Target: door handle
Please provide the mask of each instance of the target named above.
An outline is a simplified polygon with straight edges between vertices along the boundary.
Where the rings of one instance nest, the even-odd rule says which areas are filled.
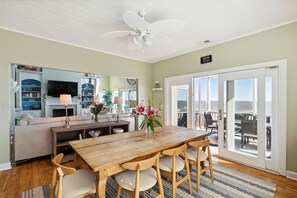
[[[222,110],[220,109],[218,113],[218,119],[221,120],[222,120]]]

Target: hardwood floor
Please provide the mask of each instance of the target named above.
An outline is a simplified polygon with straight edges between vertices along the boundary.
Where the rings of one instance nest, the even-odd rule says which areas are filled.
[[[52,172],[52,168],[49,157],[46,158],[34,159],[19,165],[10,170],[2,171],[0,173],[0,198],[15,198],[19,197],[19,193],[30,189],[39,186],[50,183],[51,179]],[[220,159],[213,157],[213,163],[218,164],[227,168],[233,169],[258,178],[271,182],[276,184],[277,186],[275,197],[280,198],[280,197],[284,198],[297,197],[297,181],[292,180],[287,178],[263,171],[239,164]],[[73,161],[64,165],[73,166]]]

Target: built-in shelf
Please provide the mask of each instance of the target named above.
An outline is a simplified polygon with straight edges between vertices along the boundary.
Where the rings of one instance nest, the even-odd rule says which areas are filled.
[[[89,83],[83,83],[82,86],[82,91],[81,95],[83,96],[81,96],[82,102],[82,109],[88,109],[90,105],[94,102],[94,90],[95,86],[93,84]]]
[[[33,73],[23,77],[23,79],[21,75],[21,106],[24,111],[39,110],[40,112],[41,108],[41,78],[40,74],[33,74]]]
[[[152,88],[152,91],[162,91],[164,89],[160,88]]]

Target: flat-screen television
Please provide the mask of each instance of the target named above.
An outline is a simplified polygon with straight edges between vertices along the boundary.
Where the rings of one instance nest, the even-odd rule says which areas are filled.
[[[47,84],[47,88],[48,92],[47,95],[50,96],[55,97],[59,97],[61,93],[62,94],[71,94],[72,97],[78,95],[78,83],[76,82],[59,81],[55,81],[49,80]]]

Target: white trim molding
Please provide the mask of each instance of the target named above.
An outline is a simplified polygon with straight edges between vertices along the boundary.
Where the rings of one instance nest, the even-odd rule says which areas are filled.
[[[278,100],[278,114],[279,118],[278,129],[279,132],[283,131],[287,131],[287,79],[287,60],[285,59],[271,61],[253,64],[249,65],[237,66],[218,70],[214,70],[196,73],[181,75],[177,76],[165,77],[164,81],[165,89],[164,91],[165,95],[165,124],[171,124],[170,118],[171,116],[171,86],[192,79],[196,77],[209,76],[222,74],[232,72],[242,71],[246,71],[254,69],[277,67],[278,69],[278,83],[279,87]],[[289,172],[286,171],[287,151],[286,153],[287,145],[287,133],[279,133],[278,137],[277,158],[278,165],[275,171],[276,172],[284,176]],[[297,176],[291,173],[288,175],[293,175],[292,177],[297,179]],[[193,94],[191,91],[192,96],[193,98]]]
[[[292,179],[297,181],[297,172],[287,171],[285,172],[287,173],[286,176],[287,178]]]
[[[12,168],[11,164],[9,161],[8,163],[4,163],[0,164],[0,171],[2,171],[7,170]]]

